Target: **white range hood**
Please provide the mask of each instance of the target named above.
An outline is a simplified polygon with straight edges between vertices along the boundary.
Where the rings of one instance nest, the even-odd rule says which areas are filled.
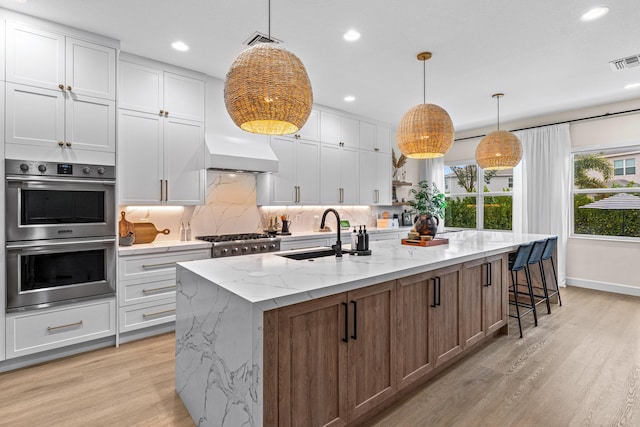
[[[205,137],[208,152],[206,161],[207,169],[252,172],[279,172],[278,159],[272,149],[268,137],[255,140],[250,134],[245,138],[241,137],[222,135],[210,134]]]

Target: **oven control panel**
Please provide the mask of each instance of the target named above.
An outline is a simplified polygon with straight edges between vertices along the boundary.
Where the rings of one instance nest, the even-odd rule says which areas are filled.
[[[24,175],[35,176],[84,178],[105,179],[115,179],[115,166],[82,164],[70,163],[59,163],[38,161],[6,159],[5,164],[5,171],[6,175]]]

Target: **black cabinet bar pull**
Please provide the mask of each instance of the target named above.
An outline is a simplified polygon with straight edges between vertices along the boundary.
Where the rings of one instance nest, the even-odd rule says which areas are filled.
[[[437,305],[440,306],[441,304],[441,278],[442,277],[438,276],[435,278],[437,279],[438,289],[438,300]]]
[[[357,301],[353,300],[349,301],[353,304],[353,314],[354,332],[352,336],[351,334],[351,338],[355,340],[357,339]]]
[[[436,278],[434,277],[429,279],[433,281],[433,301],[431,305],[430,306],[434,308],[437,306],[436,287]]]
[[[485,284],[482,286],[486,287],[490,286],[490,263],[484,263],[483,265],[486,267],[485,272]]]
[[[349,338],[348,329],[348,304],[344,302],[341,303],[344,307],[344,323],[345,327],[344,334],[344,338],[342,338],[342,341],[346,343],[348,342],[348,336]]]

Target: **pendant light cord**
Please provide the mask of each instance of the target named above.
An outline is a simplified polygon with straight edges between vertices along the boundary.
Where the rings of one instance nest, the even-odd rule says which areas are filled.
[[[500,126],[499,105],[500,96],[497,96],[497,128],[498,132],[500,130]]]
[[[271,18],[270,11],[271,13],[271,8],[270,6],[271,2],[272,1],[268,0],[268,39],[271,40]]]
[[[426,104],[426,60],[421,61],[423,62],[423,104]]]

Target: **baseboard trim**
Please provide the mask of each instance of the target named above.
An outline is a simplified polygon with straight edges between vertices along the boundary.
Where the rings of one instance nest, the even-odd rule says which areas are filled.
[[[603,282],[567,277],[566,282],[568,286],[572,286],[596,290],[627,295],[640,297],[640,287],[626,285],[614,283]]]

